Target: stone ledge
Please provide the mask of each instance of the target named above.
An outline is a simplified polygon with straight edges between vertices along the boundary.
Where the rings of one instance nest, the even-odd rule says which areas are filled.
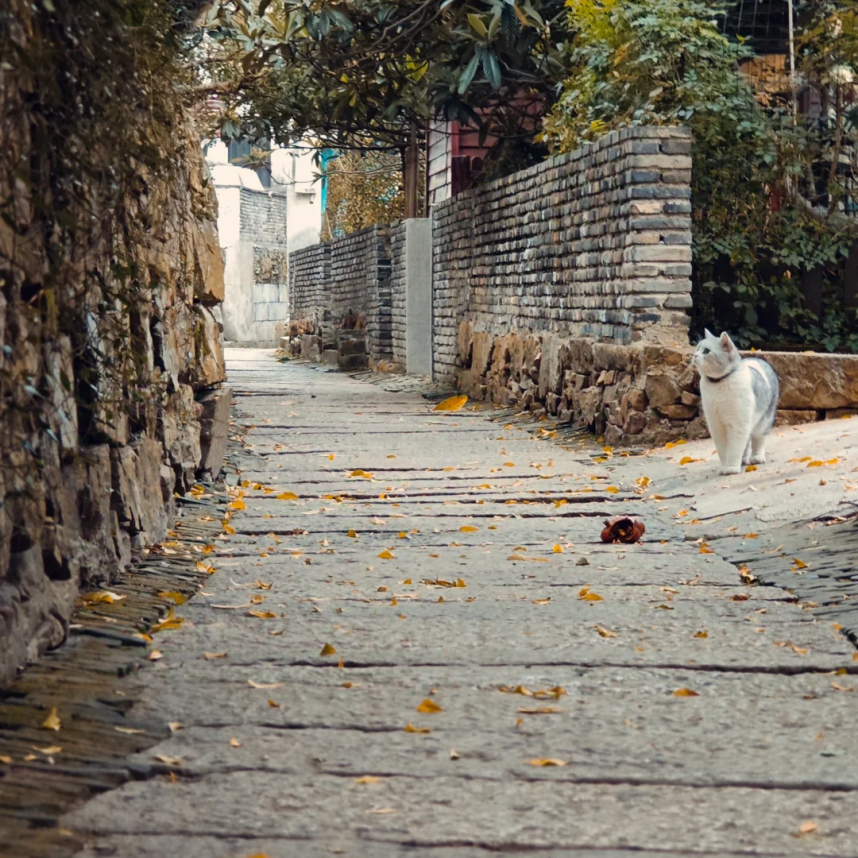
[[[498,334],[474,330],[473,322],[465,321],[458,326],[456,379],[460,389],[472,397],[543,414],[593,430],[612,445],[652,446],[682,437],[691,439],[705,436],[708,432],[699,407],[698,378],[690,364],[693,348],[645,343],[619,345],[556,334],[513,332]],[[858,414],[858,356],[809,353],[743,353],[770,361],[781,380],[781,396],[776,425],[792,425]]]

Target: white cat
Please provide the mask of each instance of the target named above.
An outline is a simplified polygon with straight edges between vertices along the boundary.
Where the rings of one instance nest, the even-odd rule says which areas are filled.
[[[706,329],[704,337],[698,345],[692,361],[700,375],[700,389],[704,415],[721,462],[720,474],[738,474],[743,464],[765,463],[765,445],[767,436],[772,427],[779,398],[779,383],[776,373],[766,361],[755,358],[742,358],[726,331],[718,338]]]

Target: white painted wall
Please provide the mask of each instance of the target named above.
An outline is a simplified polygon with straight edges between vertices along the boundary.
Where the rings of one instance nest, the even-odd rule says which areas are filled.
[[[288,323],[288,296],[285,284],[278,289],[254,283],[253,254],[254,236],[241,233],[241,189],[245,188],[262,193],[266,192],[254,170],[229,164],[227,146],[219,140],[206,141],[206,156],[218,200],[218,233],[225,264],[225,296],[222,308],[225,339],[242,344],[273,343],[283,334]],[[321,226],[320,184],[314,180],[313,151],[305,148],[278,148],[271,153],[272,193],[286,197],[286,253],[319,242]],[[260,296],[269,303],[267,307],[260,306]]]

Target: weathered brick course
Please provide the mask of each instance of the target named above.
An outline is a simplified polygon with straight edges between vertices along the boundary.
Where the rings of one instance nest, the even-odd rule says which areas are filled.
[[[617,343],[645,340],[682,343],[687,341],[686,295],[690,297],[690,189],[686,174],[690,167],[690,135],[684,128],[635,128],[611,133],[600,140],[439,204],[434,210],[433,243],[436,374],[453,380],[456,366],[461,364],[456,335],[462,321],[472,322],[474,329],[498,335],[510,332],[554,332]]]

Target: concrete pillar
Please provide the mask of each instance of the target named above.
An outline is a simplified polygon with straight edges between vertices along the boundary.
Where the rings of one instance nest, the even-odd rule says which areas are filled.
[[[406,347],[406,370],[409,375],[431,376],[433,364],[433,338],[432,334],[433,318],[432,287],[432,231],[430,218],[406,219],[405,250],[405,315]]]

